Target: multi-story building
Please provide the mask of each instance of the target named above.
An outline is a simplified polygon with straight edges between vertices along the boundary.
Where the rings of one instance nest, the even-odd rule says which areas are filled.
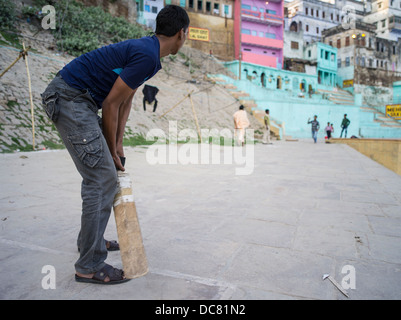
[[[186,45],[197,49],[203,52],[212,54],[218,58],[224,60],[230,60],[234,59],[234,11],[234,0],[137,0],[138,22],[142,23],[154,28],[155,20],[158,12],[166,5],[173,4],[183,7],[187,12],[190,19],[190,25]]]
[[[138,22],[147,26],[153,29],[155,29],[156,24],[155,20],[158,13],[164,6],[164,0],[136,0],[137,10],[137,20]]]
[[[373,0],[371,13],[367,15],[363,18],[364,22],[371,23],[375,24],[377,35],[378,37],[390,40],[397,41],[401,36],[401,0]]]
[[[370,24],[357,20],[353,29],[347,29],[340,25],[323,32],[324,42],[338,49],[338,84],[340,87],[347,88],[352,91],[360,91],[363,86],[391,87],[392,83],[401,79],[401,45],[398,41],[394,41],[380,38],[376,36],[376,28],[374,24]]]
[[[337,82],[337,49],[329,45],[319,42],[315,42],[306,46],[304,52],[304,59],[316,64],[316,71],[318,78],[318,84],[321,84],[325,86],[332,87],[336,86]]]
[[[340,24],[351,25],[354,20],[361,19],[370,9],[370,4],[368,1],[348,0],[293,0],[295,1],[285,3],[285,30],[296,31],[303,31],[304,40],[307,44],[316,41],[321,41],[322,35],[322,31],[336,26]]]
[[[281,69],[283,64],[283,45],[284,11],[283,0],[243,0],[241,1],[237,0],[235,3],[234,35],[235,51],[235,58],[242,61],[275,68]]]
[[[172,4],[180,5],[184,7],[184,3],[190,19],[190,25],[188,38],[186,44],[193,48],[198,49],[206,53],[210,53],[222,60],[232,60],[234,57],[234,4],[235,0],[170,0]]]

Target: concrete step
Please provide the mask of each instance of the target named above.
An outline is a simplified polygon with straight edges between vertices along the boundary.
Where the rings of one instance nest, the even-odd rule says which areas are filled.
[[[247,97],[251,96],[247,93],[242,91],[232,91],[234,92],[230,92],[230,93],[233,97],[239,99],[237,98],[243,97]]]

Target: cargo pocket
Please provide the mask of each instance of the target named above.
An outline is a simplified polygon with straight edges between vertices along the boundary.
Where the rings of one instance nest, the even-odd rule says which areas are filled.
[[[103,149],[102,144],[101,135],[100,131],[95,130],[71,135],[68,135],[68,139],[76,153],[76,155],[84,165],[93,168],[101,164],[103,156]]]
[[[45,93],[41,94],[42,98],[42,105],[44,110],[49,118],[50,119],[54,122],[56,122],[58,118],[59,112],[59,106],[57,103],[57,101],[59,97],[57,92],[43,92]]]

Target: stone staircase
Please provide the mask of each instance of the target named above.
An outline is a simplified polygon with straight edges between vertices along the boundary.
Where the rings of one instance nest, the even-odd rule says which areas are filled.
[[[243,105],[250,115],[252,115],[255,120],[263,126],[264,126],[264,115],[263,111],[257,110],[257,105],[247,92],[241,91],[237,88],[234,84],[226,83],[225,79],[224,79],[211,75],[210,74],[207,80],[214,83],[218,83],[223,86],[226,91],[232,96],[239,101],[239,103]],[[280,140],[280,130],[278,125],[271,119],[271,129],[270,131],[271,135],[271,139]],[[261,135],[259,136],[255,134],[256,138],[262,139]]]
[[[401,122],[394,119],[388,117],[382,112],[373,107],[365,106],[359,108],[362,110],[360,111],[372,113],[374,114],[374,122],[382,127],[397,128],[401,128]]]
[[[336,104],[347,105],[354,105],[354,96],[349,92],[348,91],[337,88],[335,90],[331,90],[319,89],[315,92],[322,95],[322,97]]]
[[[249,113],[264,127],[264,112],[260,110],[257,110],[257,103],[252,99],[248,93],[242,91],[238,91],[237,87],[232,84],[225,84],[224,87],[234,98],[238,99],[240,104],[242,104]],[[271,118],[271,127],[270,131],[272,139],[280,140],[280,130],[278,125]],[[224,83],[224,80],[220,79],[220,83]]]

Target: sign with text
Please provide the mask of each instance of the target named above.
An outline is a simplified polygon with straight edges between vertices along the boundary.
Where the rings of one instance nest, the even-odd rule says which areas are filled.
[[[210,39],[209,35],[209,31],[208,29],[200,28],[189,27],[189,39],[192,40],[204,41],[208,42]]]
[[[386,105],[386,116],[389,117],[396,119],[401,119],[401,105],[399,104],[396,104],[392,105]]]
[[[353,87],[353,79],[349,80],[344,80],[343,83],[343,88]]]

